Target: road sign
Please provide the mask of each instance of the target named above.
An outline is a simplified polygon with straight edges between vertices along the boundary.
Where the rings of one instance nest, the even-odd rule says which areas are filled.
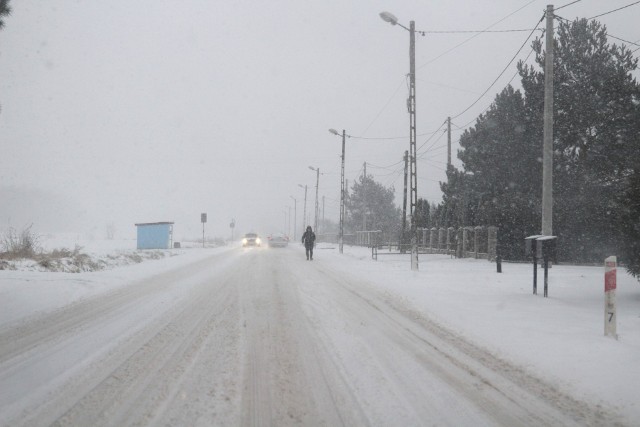
[[[207,221],[207,213],[201,213],[201,221],[202,223],[206,223]]]

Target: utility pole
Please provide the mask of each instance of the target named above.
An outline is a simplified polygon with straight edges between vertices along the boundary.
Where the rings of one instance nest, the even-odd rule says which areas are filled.
[[[554,89],[553,87],[554,59],[554,33],[553,29],[554,9],[553,5],[548,5],[546,13],[546,42],[545,65],[544,117],[543,142],[543,167],[542,200],[542,235],[548,236],[552,235],[553,183],[553,96]]]
[[[318,203],[319,185],[319,178],[320,170],[318,167],[316,171],[317,173],[316,196],[315,207],[315,232],[318,233],[318,225],[319,207]]]
[[[294,220],[293,235],[294,241],[297,240],[297,200],[295,197],[291,196],[289,197],[294,200]]]
[[[340,216],[340,224],[339,247],[339,253],[342,254],[343,252],[344,228],[345,200],[345,179],[344,175],[345,163],[345,141],[346,133],[343,128],[342,137],[342,143],[341,176],[341,193]]]
[[[416,218],[417,202],[417,170],[416,163],[417,159],[416,146],[416,89],[415,66],[415,22],[410,20],[410,27],[408,28],[398,22],[397,18],[389,12],[383,12],[379,15],[384,21],[394,25],[399,25],[410,33],[410,46],[409,50],[410,58],[410,71],[409,75],[410,79],[408,106],[410,118],[410,205],[411,231],[411,269],[415,271],[419,270],[418,257],[417,224]]]
[[[417,230],[416,212],[417,208],[417,167],[416,162],[417,158],[416,141],[416,89],[415,66],[415,22],[410,20],[410,83],[409,102],[410,124],[410,192],[411,196],[410,201],[411,233],[411,269],[416,271],[419,269],[418,265]]]
[[[319,167],[317,168],[310,166],[308,168],[317,172],[316,192],[315,203],[315,211],[314,226],[314,230],[317,234],[318,230],[318,226],[319,206],[318,194],[319,192],[319,179],[320,171]]]
[[[346,201],[347,194],[348,188],[348,179],[345,179],[345,201]],[[345,202],[344,209],[343,213],[344,219],[345,222],[346,220],[346,204]]]
[[[306,216],[307,198],[307,185],[302,186],[301,184],[298,184],[299,187],[304,188],[305,192],[304,201],[303,220],[303,230],[306,230],[307,220]]]
[[[366,170],[367,164],[368,163],[364,162],[363,183],[363,212],[362,227],[362,231],[366,231],[366,213],[367,209],[366,190],[367,185],[366,187],[367,174]]]
[[[319,222],[319,226],[322,225],[323,229],[322,229],[324,232],[324,227],[326,226],[325,221],[325,196],[323,195],[322,197],[321,218]],[[319,231],[317,231],[317,236],[319,239]]]
[[[345,144],[346,132],[343,128],[342,135],[342,144],[341,167],[341,188],[340,211],[340,229],[338,241],[339,241],[339,253],[343,253],[344,222],[345,202],[345,180],[344,176],[345,160]],[[340,134],[333,128],[328,131],[336,136]],[[323,212],[323,223],[324,221],[324,210]]]
[[[403,207],[402,228],[400,252],[405,254],[406,250],[404,246],[406,242],[406,234],[407,212],[407,192],[408,170],[408,151],[405,151],[404,156],[404,182],[403,203]]]
[[[448,149],[447,166],[451,166],[451,119],[449,116],[447,119],[447,145]]]

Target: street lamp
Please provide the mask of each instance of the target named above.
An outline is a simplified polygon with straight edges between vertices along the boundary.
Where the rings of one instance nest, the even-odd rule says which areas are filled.
[[[415,82],[415,22],[411,20],[409,28],[399,23],[396,17],[388,12],[383,12],[379,15],[384,21],[394,25],[398,25],[406,30],[410,33],[410,71],[409,75],[410,79],[408,106],[410,118],[410,129],[409,133],[410,145],[410,207],[411,229],[411,269],[418,271],[418,266],[417,226],[416,218],[417,200],[417,175],[416,160],[417,156],[416,149],[416,101],[415,97],[416,93]]]
[[[306,228],[306,216],[307,196],[307,185],[304,185],[298,184],[299,187],[304,188],[305,195],[304,197],[304,201],[303,220],[303,229]]]
[[[345,162],[345,143],[346,133],[343,128],[342,135],[342,145],[341,168],[341,189],[340,212],[340,222],[339,245],[339,253],[342,254],[343,252],[344,225],[345,201],[345,182],[344,178]],[[329,129],[329,132],[335,135],[339,135],[338,131],[334,129]]]
[[[290,198],[294,200],[294,240],[297,240],[296,234],[297,224],[297,199],[294,197],[290,195]]]
[[[318,208],[319,210],[318,201],[319,181],[320,169],[309,166],[309,170],[310,169],[317,172],[316,194],[315,205],[315,210],[314,229],[316,234],[318,235]]]

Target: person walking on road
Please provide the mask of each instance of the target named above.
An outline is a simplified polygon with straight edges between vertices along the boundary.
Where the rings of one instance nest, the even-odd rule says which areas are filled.
[[[302,237],[302,242],[305,247],[307,260],[313,260],[313,250],[315,242],[316,237],[313,231],[311,226],[307,226],[307,228]]]

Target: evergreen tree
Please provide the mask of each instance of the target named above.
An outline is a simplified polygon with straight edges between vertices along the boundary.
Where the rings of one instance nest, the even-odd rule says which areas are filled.
[[[539,160],[539,153],[529,121],[523,95],[509,86],[500,93],[487,111],[479,117],[474,127],[465,131],[460,140],[461,149],[458,154],[463,163],[464,173],[451,168],[448,172],[449,182],[441,186],[444,194],[445,206],[458,214],[452,217],[450,224],[455,226],[492,225],[499,227],[503,254],[507,258],[515,259],[523,257],[523,240],[539,222],[539,203],[541,167]]]
[[[361,176],[359,180],[355,181],[352,186],[346,204],[347,215],[346,224],[349,229],[354,231],[361,230],[366,226],[366,230],[379,230],[383,231],[384,239],[396,240],[401,228],[401,210],[394,205],[394,195],[395,191],[393,187],[386,188],[379,183],[375,181],[369,176],[365,177]]]
[[[426,199],[418,198],[416,208],[415,216],[416,224],[418,228],[431,228],[430,207],[431,207],[429,203]],[[407,221],[407,228],[411,227],[409,218]],[[409,215],[408,211],[406,215]]]
[[[0,29],[4,28],[4,24],[3,17],[7,16],[11,13],[11,9],[8,4],[10,0],[0,0]]]
[[[626,218],[622,215],[626,201],[623,196],[631,183],[630,178],[638,167],[638,123],[640,119],[638,84],[630,73],[637,68],[637,61],[628,49],[607,43],[606,29],[597,22],[582,19],[570,23],[561,21],[555,40],[554,49],[554,210],[553,224],[554,234],[559,235],[560,257],[572,260],[600,262],[608,254],[615,253],[620,241],[627,238]],[[520,72],[534,128],[542,129],[545,54],[542,50],[542,40],[535,40],[534,45],[539,70],[519,64]]]

